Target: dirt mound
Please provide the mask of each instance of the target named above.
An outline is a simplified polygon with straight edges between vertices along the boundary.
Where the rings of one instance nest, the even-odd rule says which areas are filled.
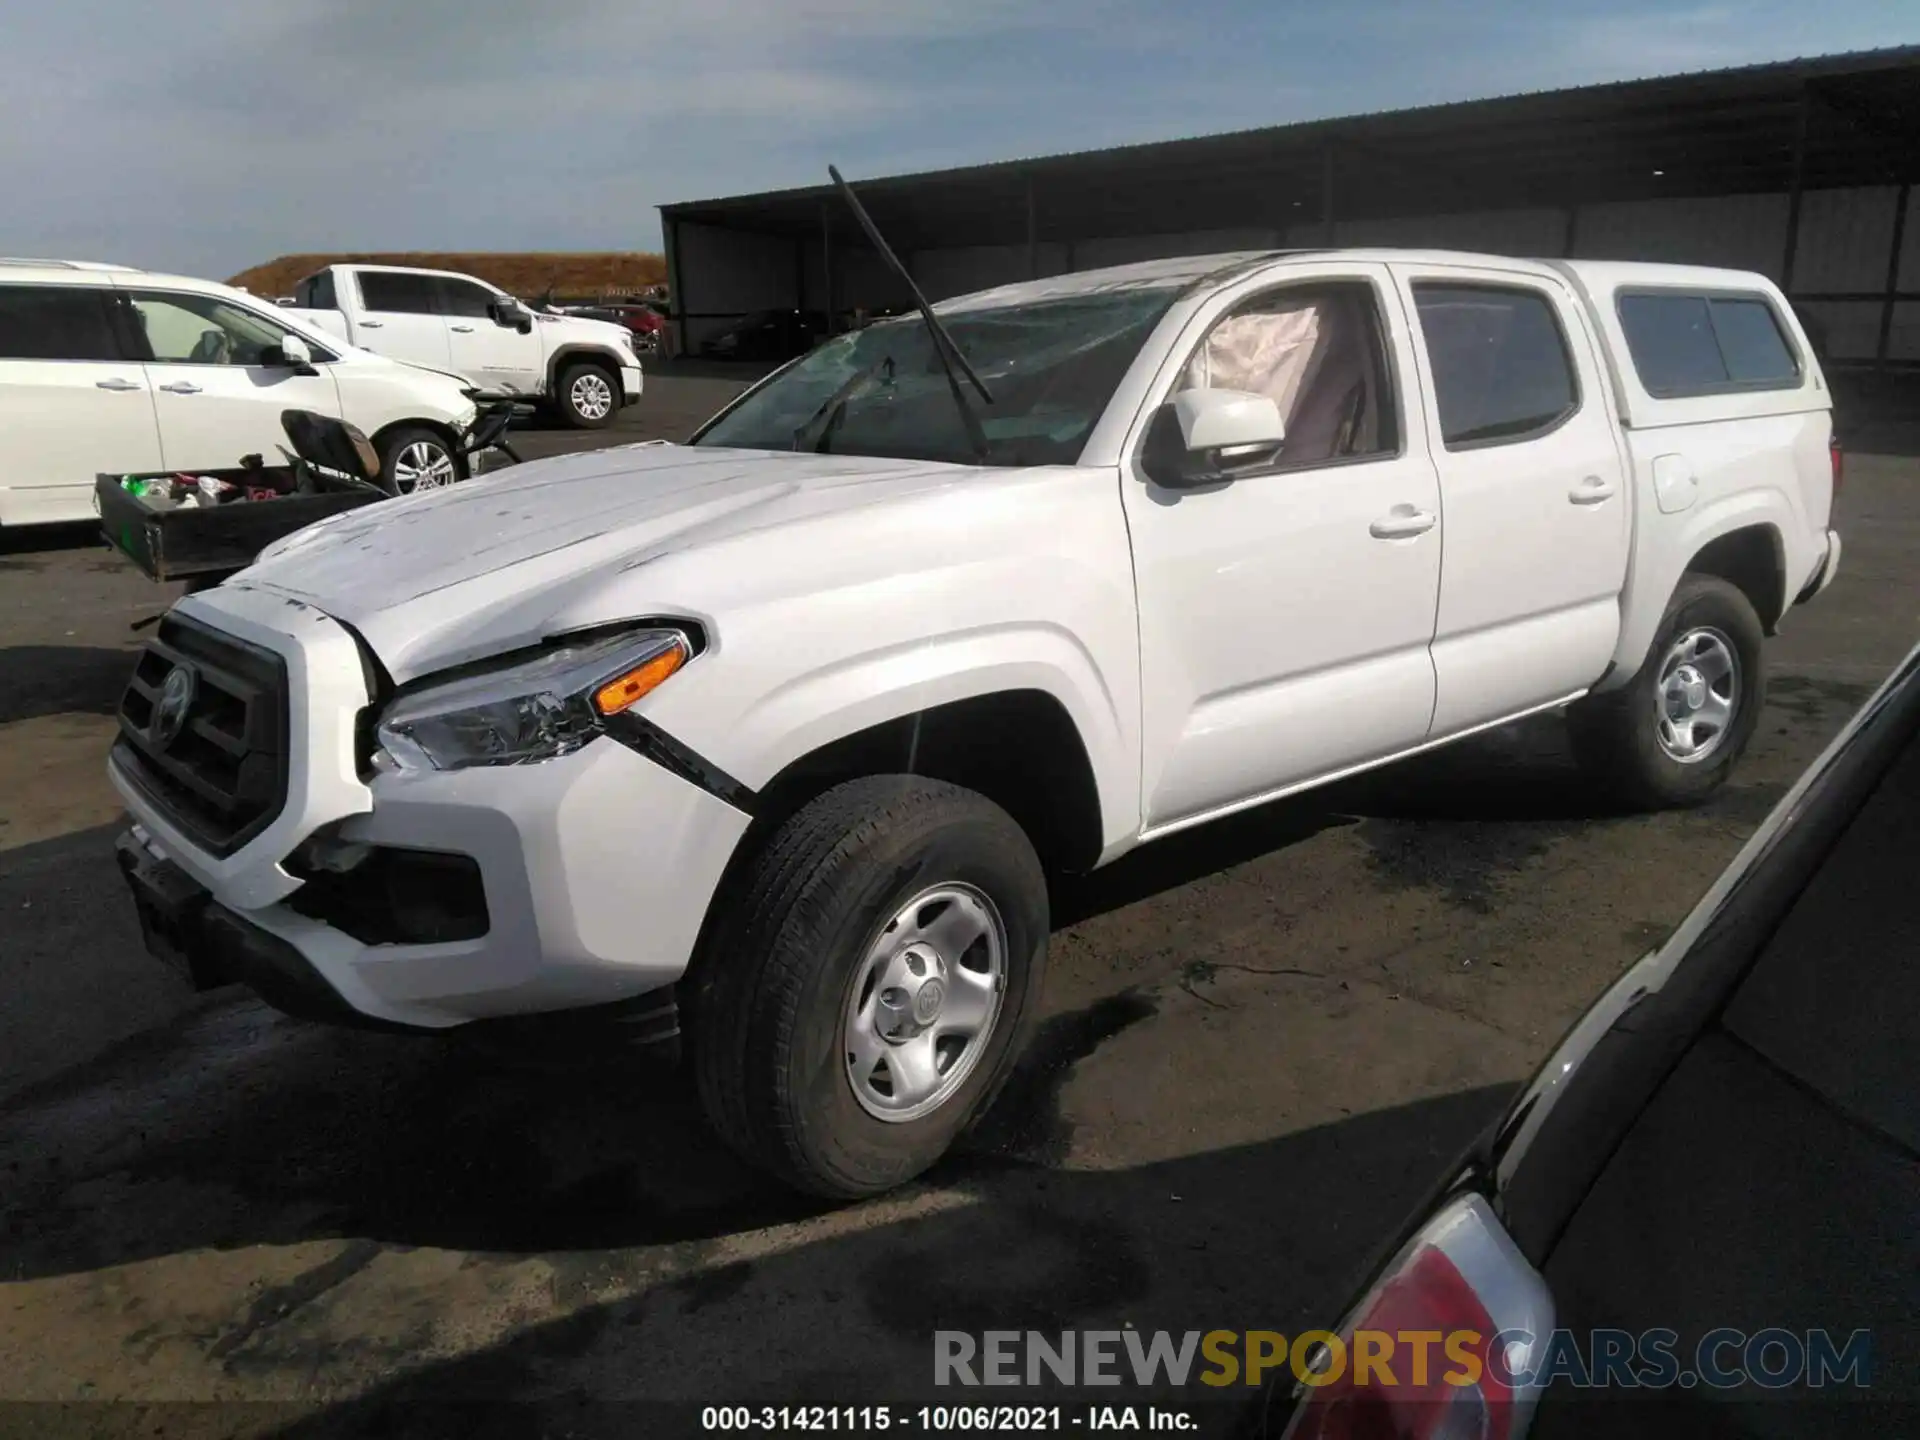
[[[556,298],[586,298],[632,294],[666,282],[665,257],[646,252],[551,252],[517,253],[391,252],[385,253],[307,254],[284,256],[242,272],[228,282],[268,298],[289,294],[298,281],[327,265],[344,263],[387,264],[460,272],[484,279],[514,295],[531,298],[552,287]]]

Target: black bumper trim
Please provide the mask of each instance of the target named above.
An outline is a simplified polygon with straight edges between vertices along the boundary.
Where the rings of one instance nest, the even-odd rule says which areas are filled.
[[[1795,606],[1807,604],[1819,594],[1834,564],[1833,544],[1829,541],[1820,563],[1813,574],[1793,601]]]
[[[116,859],[130,888],[149,947],[162,960],[184,970],[196,989],[205,990],[237,982],[277,1010],[296,1018],[361,1029],[411,1033],[432,1033],[365,1015],[351,1007],[292,944],[217,903],[176,865],[154,856],[128,832],[116,841]]]

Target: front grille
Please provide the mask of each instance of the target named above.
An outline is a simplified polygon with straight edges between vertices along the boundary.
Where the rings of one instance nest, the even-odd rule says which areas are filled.
[[[263,831],[283,809],[287,788],[288,680],[281,657],[184,617],[169,615],[143,648],[117,714],[120,733],[112,752],[122,772],[189,838],[216,856],[229,855]],[[170,677],[178,670],[188,671],[192,681],[184,714],[161,704]]]

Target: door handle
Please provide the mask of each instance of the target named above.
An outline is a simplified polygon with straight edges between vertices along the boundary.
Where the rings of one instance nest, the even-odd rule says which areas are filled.
[[[454,333],[473,333],[474,327],[467,325],[456,325],[449,326]]]
[[[187,381],[177,381],[160,386],[160,390],[167,393],[186,395],[201,393],[202,387]]]
[[[374,329],[383,328],[383,322],[363,319],[360,323],[362,328],[369,329]]]
[[[141,390],[145,388],[138,383],[118,377],[96,381],[96,387],[106,391],[119,392],[128,392]]]
[[[1394,506],[1387,515],[1375,520],[1369,527],[1370,533],[1374,538],[1385,540],[1407,539],[1426,533],[1437,523],[1437,515],[1408,504]]]
[[[1612,482],[1598,476],[1588,476],[1569,492],[1568,498],[1571,503],[1584,506],[1602,503],[1615,495],[1616,487]]]

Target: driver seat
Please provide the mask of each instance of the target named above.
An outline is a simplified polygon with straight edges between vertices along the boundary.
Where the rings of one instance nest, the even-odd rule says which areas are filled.
[[[291,443],[297,483],[302,490],[317,489],[316,479],[342,489],[374,485],[381,470],[380,456],[368,437],[360,429],[335,417],[308,410],[289,409],[282,412],[281,425]]]
[[[202,333],[187,357],[188,363],[215,365],[231,364],[232,350],[231,339],[223,329],[209,328]]]

